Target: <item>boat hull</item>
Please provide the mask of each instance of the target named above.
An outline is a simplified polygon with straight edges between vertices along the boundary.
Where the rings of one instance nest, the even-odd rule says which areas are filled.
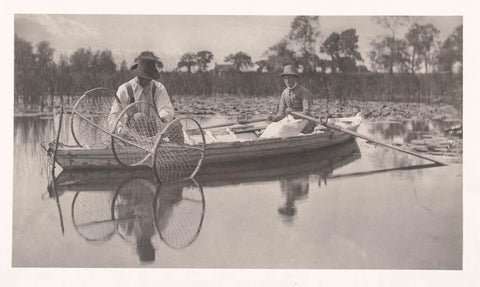
[[[205,150],[205,155],[201,165],[207,165],[219,163],[236,162],[304,152],[321,149],[339,144],[352,139],[352,136],[341,132],[329,129],[325,129],[311,134],[282,138],[271,138],[232,142],[216,142],[207,144]],[[115,158],[111,150],[107,148],[101,149],[84,149],[80,147],[66,147],[60,146],[56,154],[55,161],[65,170],[88,169],[105,169],[132,168],[121,165]],[[352,130],[356,130],[361,121],[357,120],[357,123],[347,128]],[[47,151],[52,150],[52,144],[44,144],[43,146]],[[150,160],[143,161],[148,164]]]

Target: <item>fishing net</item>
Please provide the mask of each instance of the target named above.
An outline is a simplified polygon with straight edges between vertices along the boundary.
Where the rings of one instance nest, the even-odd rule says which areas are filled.
[[[79,98],[72,110],[71,123],[71,130],[74,139],[79,146],[86,148],[104,148],[110,146],[110,137],[109,133],[112,123],[116,117],[116,114],[111,114],[112,106],[121,107],[119,99],[114,92],[105,88],[97,88],[86,92],[86,93]]]
[[[152,160],[148,161],[153,153],[153,148],[156,140],[163,129],[167,124],[162,122],[155,107],[151,103],[140,101],[128,105],[120,114],[116,120],[113,131],[116,137],[112,137],[112,150],[115,157],[120,164],[127,166],[148,165],[152,165]]]
[[[156,109],[152,104],[145,102],[136,102],[129,105],[120,112],[116,112],[121,106],[115,94],[107,89],[97,88],[86,93],[78,100],[73,109],[71,122],[72,126],[72,133],[76,141],[80,146],[88,148],[106,148],[110,143],[114,157],[119,163],[125,166],[132,166],[145,165],[153,167],[153,171],[158,182],[162,183],[192,177],[198,172],[205,153],[205,137],[202,129],[198,122],[191,118],[186,117],[176,119],[167,124],[161,120]]]
[[[155,196],[154,207],[154,215],[155,225],[162,241],[170,247],[176,249],[184,248],[190,245],[195,241],[199,234],[202,226],[205,210],[205,201],[202,187],[193,179],[160,185]]]
[[[125,241],[133,243],[142,238],[151,238],[155,232],[153,221],[153,202],[155,193],[157,186],[148,180],[140,178],[134,178],[126,181],[120,185],[115,194],[111,207],[111,215],[118,233]]]
[[[178,118],[169,123],[163,130],[154,147],[153,169],[157,182],[164,183],[171,181],[176,181],[187,178],[192,178],[198,171],[201,165],[205,152],[205,139],[203,131],[198,122],[190,118],[187,117],[183,118]]]
[[[71,211],[73,224],[79,235],[88,241],[105,241],[110,239],[116,232],[115,226],[111,219],[111,211],[110,207],[112,202],[113,192],[86,191],[82,191],[76,193],[72,202],[72,207]]]

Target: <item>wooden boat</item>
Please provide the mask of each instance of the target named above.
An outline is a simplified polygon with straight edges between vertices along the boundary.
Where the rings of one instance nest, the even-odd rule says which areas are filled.
[[[255,159],[305,152],[328,147],[350,140],[352,136],[339,131],[325,128],[319,124],[311,134],[300,134],[295,136],[271,138],[258,138],[267,125],[267,121],[250,125],[230,127],[220,127],[209,129],[204,129],[207,141],[202,166],[221,163],[245,161]],[[110,148],[85,148],[60,144],[56,156],[56,163],[61,166],[64,170],[125,168],[115,158]],[[362,120],[361,113],[353,117],[330,119],[328,121],[355,132]],[[41,145],[51,157],[55,145],[51,143]]]

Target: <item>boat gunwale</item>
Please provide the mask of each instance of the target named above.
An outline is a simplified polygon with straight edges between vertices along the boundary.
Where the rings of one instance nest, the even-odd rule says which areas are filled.
[[[324,129],[313,133],[282,137],[264,138],[260,138],[249,140],[225,142],[212,142],[206,144],[206,150],[213,149],[229,149],[234,147],[270,145],[280,143],[303,142],[306,140],[320,139],[326,137],[332,138],[338,136],[347,135],[343,133],[335,130]],[[107,147],[101,148],[84,148],[80,146],[60,146],[57,152],[65,153],[74,152],[77,154],[90,154],[92,153],[101,154],[106,152],[111,153],[111,149]],[[353,130],[357,128],[361,123],[347,128]],[[42,144],[42,147],[47,150],[48,148]],[[46,143],[47,147],[50,143]]]

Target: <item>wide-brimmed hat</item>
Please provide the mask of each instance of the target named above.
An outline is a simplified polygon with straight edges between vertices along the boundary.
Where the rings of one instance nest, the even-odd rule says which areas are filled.
[[[130,70],[137,76],[144,78],[150,79],[154,79],[154,80],[159,78],[159,72],[156,67],[156,63],[158,63],[158,59],[151,57],[143,57],[139,59],[130,68]]]
[[[293,65],[286,65],[285,67],[284,65],[283,74],[282,72],[281,76],[293,76],[300,77],[296,69]]]

